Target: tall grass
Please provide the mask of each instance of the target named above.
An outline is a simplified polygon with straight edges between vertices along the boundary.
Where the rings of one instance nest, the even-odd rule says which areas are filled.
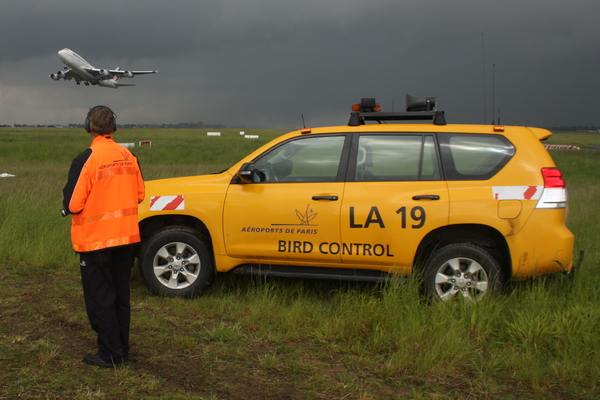
[[[110,377],[111,386],[101,385],[107,375],[64,376],[57,372],[62,368],[73,368],[73,361],[64,356],[72,342],[81,343],[90,334],[80,300],[76,258],[69,245],[69,219],[60,217],[62,190],[71,160],[90,143],[90,137],[78,130],[0,130],[0,173],[15,174],[13,178],[0,178],[0,306],[3,310],[0,323],[18,315],[25,317],[24,328],[0,325],[0,359],[14,366],[0,373],[0,390],[15,398],[21,391],[35,398],[59,398],[58,392],[74,398],[132,398],[145,394],[167,398],[220,398],[225,371],[250,376],[268,388],[269,377],[278,376],[292,382],[289,392],[303,393],[294,398],[453,398],[595,398],[600,380],[600,303],[598,198],[600,194],[600,156],[594,151],[555,151],[551,153],[569,184],[569,226],[576,236],[576,249],[587,252],[584,266],[575,277],[558,276],[511,284],[502,294],[475,304],[428,303],[419,296],[419,280],[398,280],[382,285],[222,276],[203,297],[191,300],[171,299],[150,296],[136,275],[133,279],[133,337],[138,355],[147,361]],[[204,131],[122,130],[115,135],[118,142],[152,141],[152,147],[135,147],[146,179],[207,173],[227,168],[250,151],[282,132],[247,132],[260,135],[260,140],[244,140],[236,130],[223,130],[221,138],[206,137]],[[190,363],[184,373],[194,378],[200,374],[192,365],[209,365],[213,375],[202,376],[207,386],[203,391],[184,384],[166,390],[164,383],[180,372],[146,368],[166,363],[170,356]],[[71,337],[36,334],[36,327],[51,319],[82,327]],[[17,373],[20,367],[31,374]],[[234,378],[227,385],[237,385]]]

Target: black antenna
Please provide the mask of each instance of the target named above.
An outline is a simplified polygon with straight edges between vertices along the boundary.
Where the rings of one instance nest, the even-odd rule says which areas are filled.
[[[303,124],[303,128],[307,128],[306,127],[303,114],[301,114],[301,116]]]
[[[486,84],[485,63],[485,56],[484,37],[484,33],[481,34],[482,48],[482,60],[483,82],[483,90],[484,120],[483,124],[487,124],[487,111],[486,96]]]
[[[493,69],[492,74],[493,72],[492,79],[492,125],[496,124],[495,123],[495,64],[493,64]]]

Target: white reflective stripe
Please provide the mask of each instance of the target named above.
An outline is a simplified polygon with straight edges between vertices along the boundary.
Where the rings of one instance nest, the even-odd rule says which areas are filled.
[[[154,196],[150,198],[150,211],[175,210],[185,210],[185,205],[184,196],[180,195],[179,196],[173,195],[168,196]]]
[[[493,198],[496,200],[535,200],[539,199],[542,195],[543,190],[543,186],[499,186],[495,187],[492,187],[493,193]]]
[[[536,209],[549,209],[566,208],[567,204],[567,192],[565,188],[545,188],[541,197],[536,206]]]

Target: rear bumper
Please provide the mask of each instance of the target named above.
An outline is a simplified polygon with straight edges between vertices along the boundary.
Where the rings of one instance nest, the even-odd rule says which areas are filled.
[[[564,224],[565,210],[536,210],[531,215],[524,228],[515,235],[505,236],[511,253],[512,265],[512,278],[517,279],[524,279],[551,274],[559,272],[567,273],[575,267],[574,241],[574,235]]]
[[[585,253],[582,249],[579,254],[579,259],[576,265],[575,263],[570,270],[563,272],[564,275],[574,275],[581,267],[584,259],[584,255]]]

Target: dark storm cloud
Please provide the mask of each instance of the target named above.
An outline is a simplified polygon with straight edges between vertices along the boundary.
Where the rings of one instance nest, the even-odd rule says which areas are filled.
[[[596,22],[600,9],[598,0],[573,1],[543,0],[528,1],[400,1],[309,0],[301,2],[283,2],[275,0],[148,1],[22,1],[4,5],[0,20],[0,35],[5,38],[0,56],[0,123],[77,123],[88,106],[106,102],[118,110],[120,122],[180,122],[193,121],[266,127],[294,127],[300,125],[302,113],[309,125],[346,124],[350,105],[365,97],[376,97],[386,110],[404,108],[404,93],[420,96],[435,96],[450,122],[488,123],[500,113],[503,123],[541,126],[599,124],[595,94],[600,85],[595,73],[600,57],[600,29]],[[133,78],[136,88],[107,89],[77,86],[72,82],[53,82],[47,75],[62,67],[56,53],[65,46],[77,52],[97,67],[137,69],[160,69],[159,75]]]
[[[62,43],[74,48],[89,47],[99,56],[122,57],[176,57],[182,55],[206,34],[205,30],[220,13],[219,1],[190,2],[134,1],[115,1],[109,0],[91,2],[67,0],[50,1],[32,0],[23,0],[18,3],[3,6],[3,12],[0,17],[0,32],[3,38],[14,38],[5,42],[3,51],[0,55],[0,61],[17,60],[37,56],[51,49],[60,50]]]

